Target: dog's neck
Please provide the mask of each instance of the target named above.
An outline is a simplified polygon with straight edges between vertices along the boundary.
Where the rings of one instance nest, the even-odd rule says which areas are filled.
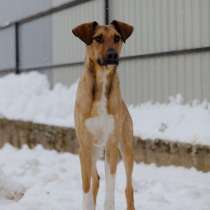
[[[116,74],[116,68],[112,68],[111,66],[101,66],[94,62],[90,60],[88,62],[87,72],[88,70],[91,75],[92,75],[93,81],[93,96],[94,100],[101,100],[101,97],[104,95],[108,100],[112,87],[113,80]]]

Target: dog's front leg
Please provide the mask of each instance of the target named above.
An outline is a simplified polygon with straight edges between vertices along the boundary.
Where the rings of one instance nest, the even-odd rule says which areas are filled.
[[[80,152],[79,154],[80,158],[81,170],[82,179],[83,193],[83,210],[94,210],[95,208],[93,194],[92,186],[91,181],[91,172],[92,164],[91,155],[91,151],[87,148],[84,149],[80,148]]]
[[[116,143],[114,140],[114,138],[111,138],[107,143],[106,149],[105,152],[105,174],[106,180],[105,178],[106,184],[106,189],[104,209],[107,210],[114,210],[115,208],[115,177],[118,159],[118,151]]]

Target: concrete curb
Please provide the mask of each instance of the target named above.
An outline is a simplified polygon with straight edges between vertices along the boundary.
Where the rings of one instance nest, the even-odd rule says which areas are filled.
[[[167,141],[159,139],[153,140],[143,140],[137,137],[135,139],[135,158],[137,162],[143,162],[148,164],[153,163],[157,164],[159,166],[170,166],[168,165],[182,166],[188,168],[194,167],[197,169],[205,172],[210,171],[210,146],[202,145],[194,145],[186,143],[176,142]]]
[[[0,147],[2,147],[5,143],[9,143],[19,148],[21,145],[26,144],[31,148],[38,144],[42,144],[46,149],[54,149],[60,152],[70,152],[76,154],[78,153],[78,144],[76,140],[75,131],[73,128],[68,128],[35,123],[15,120],[0,119]],[[153,140],[143,140],[136,136],[134,142],[135,154],[135,158],[136,162],[153,163],[159,166],[166,166],[171,165],[187,167],[187,168],[194,167],[199,170],[204,171],[210,171],[210,146],[202,145],[193,145],[184,143],[176,142],[171,142],[159,139]]]

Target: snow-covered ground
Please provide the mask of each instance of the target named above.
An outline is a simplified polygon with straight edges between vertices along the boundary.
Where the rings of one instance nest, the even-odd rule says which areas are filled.
[[[81,209],[82,203],[82,197],[79,160],[77,156],[65,153],[60,154],[54,151],[48,151],[39,146],[32,150],[28,149],[25,145],[20,151],[8,145],[6,145],[0,151],[0,168],[2,168],[6,175],[3,182],[11,183],[10,180],[18,183],[24,187],[26,191],[24,195],[19,201],[9,200],[2,196],[1,190],[2,182],[0,184],[0,210],[77,210]],[[205,173],[199,172],[194,169],[189,169],[170,167],[157,167],[153,165],[149,165],[137,164],[134,170],[134,184],[135,192],[136,210],[210,210],[210,173]],[[116,209],[125,210],[124,188],[125,180],[123,164],[121,162],[118,167],[116,187]],[[99,173],[101,177],[101,187],[99,193],[97,210],[103,210],[104,192],[104,171],[103,162],[99,161],[98,165]]]
[[[58,83],[52,90],[49,87],[49,83],[46,76],[33,72],[26,74],[22,74],[18,76],[13,74],[0,78],[0,116],[12,119],[18,119],[27,120],[61,126],[74,127],[73,118],[74,102],[77,83],[68,88]],[[190,104],[184,104],[183,99],[180,95],[173,98],[171,97],[168,104],[150,103],[146,103],[135,106],[130,105],[129,110],[132,116],[134,123],[134,134],[144,139],[153,139],[157,138],[174,141],[186,142],[196,144],[203,144],[210,145],[210,103],[206,101],[200,102],[195,100]]]

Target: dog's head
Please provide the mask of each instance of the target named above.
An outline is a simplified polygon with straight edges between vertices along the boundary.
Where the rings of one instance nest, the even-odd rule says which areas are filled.
[[[103,66],[109,66],[107,65],[117,66],[119,62],[119,56],[121,51],[122,45],[122,43],[126,41],[133,31],[133,27],[130,25],[126,23],[114,20],[115,21],[112,21],[110,25],[100,25],[96,22],[91,22],[82,24],[76,27],[72,30],[73,34],[76,36],[86,44],[89,58],[98,65]]]

